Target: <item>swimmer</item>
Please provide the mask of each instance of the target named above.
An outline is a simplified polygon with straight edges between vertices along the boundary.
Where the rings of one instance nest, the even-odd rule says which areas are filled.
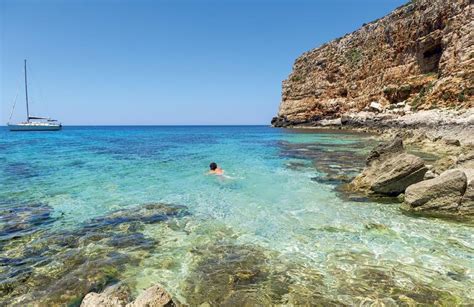
[[[217,175],[222,175],[224,174],[224,170],[218,167],[216,163],[214,162],[213,162],[209,164],[210,170],[208,174]]]

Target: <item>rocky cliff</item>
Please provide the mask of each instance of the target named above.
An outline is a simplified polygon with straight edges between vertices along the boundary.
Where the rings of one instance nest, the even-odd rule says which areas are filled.
[[[457,110],[474,107],[474,37],[473,0],[413,0],[383,18],[364,25],[358,30],[301,55],[295,62],[292,71],[287,80],[283,81],[282,100],[278,114],[272,121],[273,126],[312,125],[323,119],[334,119],[342,117],[346,114],[364,111],[371,111],[399,116],[416,111],[437,108],[453,108]]]

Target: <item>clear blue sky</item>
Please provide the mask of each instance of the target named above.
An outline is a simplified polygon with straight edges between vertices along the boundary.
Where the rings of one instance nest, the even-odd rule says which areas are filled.
[[[1,124],[6,124],[22,73],[23,58],[27,58],[31,66],[32,115],[46,115],[54,117],[69,125],[82,124],[268,124],[277,111],[280,100],[281,82],[290,73],[294,60],[303,52],[357,29],[363,24],[383,16],[407,1],[397,0],[325,0],[318,1],[274,0],[132,1],[98,0],[94,1],[36,0],[23,1],[0,0],[1,52]],[[14,117],[19,120],[24,113],[24,96],[22,91]]]

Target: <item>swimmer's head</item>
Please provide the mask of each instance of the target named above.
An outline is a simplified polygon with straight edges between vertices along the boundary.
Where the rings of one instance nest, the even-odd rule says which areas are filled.
[[[217,164],[215,162],[211,162],[213,163],[210,163],[209,167],[211,168],[209,169],[213,171],[217,169]]]

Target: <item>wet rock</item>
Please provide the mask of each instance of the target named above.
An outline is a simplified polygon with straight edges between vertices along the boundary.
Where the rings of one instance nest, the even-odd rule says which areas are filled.
[[[0,259],[7,265],[0,267],[0,305],[9,304],[15,304],[26,305],[30,304],[53,305],[79,304],[84,296],[91,291],[98,292],[105,287],[118,281],[125,266],[136,265],[146,257],[160,244],[153,238],[146,236],[142,233],[145,224],[158,223],[174,218],[178,218],[187,214],[186,208],[182,206],[159,204],[150,204],[116,211],[104,216],[92,219],[76,229],[59,231],[45,230],[28,234],[17,241],[22,243],[7,246],[0,254]],[[95,295],[90,296],[95,299],[101,299]]]
[[[380,145],[371,152],[367,160],[367,166],[362,173],[355,178],[348,186],[349,189],[355,191],[369,191],[380,194],[395,196],[404,192],[407,187],[422,180],[427,170],[423,160],[416,156],[404,152],[402,140],[397,137],[391,142]]]
[[[171,296],[162,286],[158,285],[154,285],[143,292],[132,302],[127,305],[127,307],[140,307],[144,306],[151,307],[159,307],[166,306],[170,307],[178,305],[173,300]]]
[[[344,183],[349,183],[351,180],[353,178],[345,175],[341,175],[337,174],[339,175],[330,175],[314,177],[311,178],[311,181],[317,182],[323,184],[334,185],[338,185]]]
[[[107,287],[102,293],[90,292],[85,296],[81,303],[81,307],[94,307],[98,306],[111,307],[157,307],[162,307],[164,306],[171,307],[179,305],[163,287],[159,285],[155,285],[142,292],[135,300],[131,301],[131,292],[128,286],[121,283]]]
[[[462,198],[466,190],[467,182],[467,178],[465,173],[458,169],[446,171],[436,178],[420,182],[410,186],[406,189],[405,196],[405,204],[403,208],[410,211],[419,212],[424,212],[429,211],[437,213],[458,213]]]
[[[185,281],[183,287],[187,301],[192,306],[203,304],[218,305],[223,304],[232,294],[233,298],[230,300],[240,306],[254,303],[254,298],[251,294],[259,291],[263,291],[269,277],[269,272],[270,268],[266,265],[267,258],[262,250],[256,247],[249,245],[236,245],[225,242],[218,242],[213,244],[202,246],[194,252],[195,261],[190,275]]]
[[[281,116],[277,117],[273,117],[271,121],[271,125],[274,127],[286,127],[292,124],[291,123],[291,122],[286,119],[285,117],[280,117]]]
[[[303,170],[308,168],[311,166],[307,163],[302,161],[291,161],[286,164],[286,166],[287,168],[293,170]]]
[[[93,219],[88,225],[87,227],[105,227],[116,226],[125,223],[139,222],[147,224],[161,222],[174,217],[182,217],[188,214],[186,207],[178,205],[172,205],[158,203],[154,204],[149,204],[143,205],[137,208],[131,208],[118,210],[106,216]]]
[[[11,203],[7,203],[5,204],[0,204],[0,214],[2,221],[0,225],[0,242],[8,242],[10,245],[14,239],[19,239],[24,236],[29,235],[40,230],[44,226],[48,225],[54,221],[51,215],[52,213],[52,208],[47,205],[40,203],[19,204]],[[0,250],[7,245],[0,244]]]
[[[94,307],[98,306],[107,307],[125,307],[130,300],[130,289],[124,285],[119,283],[115,285],[107,287],[102,293],[98,293],[92,292],[87,294],[82,301],[80,307]]]
[[[374,261],[374,255],[361,253],[347,252],[342,252],[329,257],[341,259],[345,263],[351,264],[355,268],[349,271],[345,270],[335,263],[327,265],[331,275],[336,281],[334,286],[337,290],[337,296],[340,300],[336,306],[413,306],[424,305],[431,306],[435,305],[446,306],[453,306],[460,305],[460,299],[448,291],[439,289],[421,280],[416,279],[406,273],[407,268],[403,265],[399,263]],[[402,284],[400,280],[404,281]]]
[[[280,142],[281,151],[282,156],[296,159],[313,160],[312,164],[321,174],[310,179],[313,181],[324,184],[337,185],[348,182],[358,174],[363,169],[365,157],[361,152],[367,144],[360,142],[352,143],[349,150],[347,144],[327,144],[297,143]],[[293,169],[300,169],[304,166],[308,168],[308,164],[298,164],[291,162],[287,165]]]

